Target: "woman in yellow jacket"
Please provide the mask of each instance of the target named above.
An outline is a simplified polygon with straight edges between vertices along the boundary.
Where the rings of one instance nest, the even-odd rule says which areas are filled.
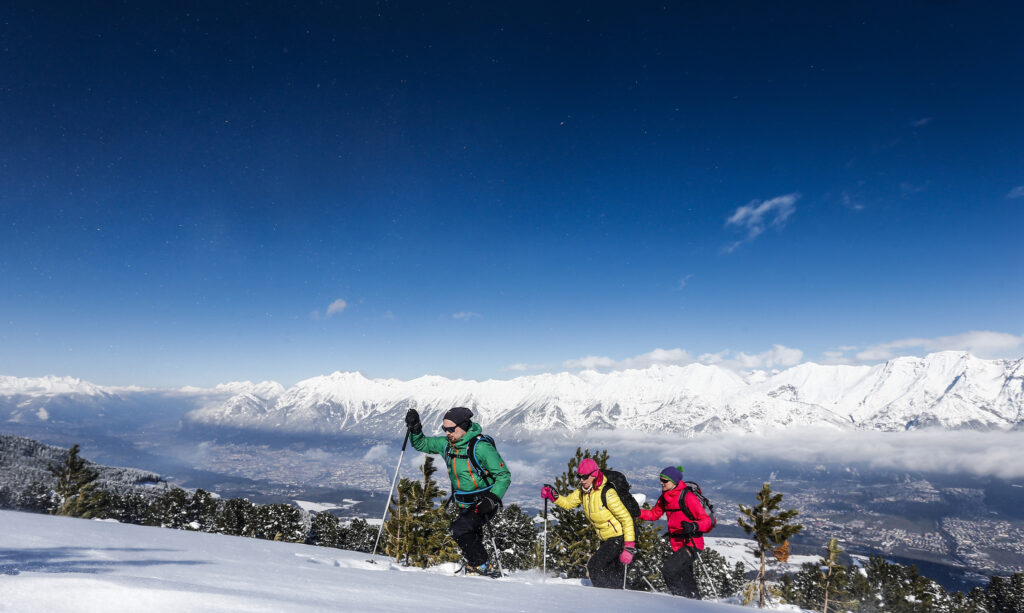
[[[549,486],[543,486],[541,493],[542,498],[550,500],[563,509],[570,510],[582,504],[585,516],[602,542],[587,564],[588,575],[594,587],[622,589],[623,585],[624,566],[632,561],[635,550],[635,538],[633,518],[620,500],[616,491],[607,484],[596,462],[590,458],[584,458],[576,471],[582,486],[566,496],[561,496]],[[602,502],[601,490],[608,487],[605,499],[607,506]]]

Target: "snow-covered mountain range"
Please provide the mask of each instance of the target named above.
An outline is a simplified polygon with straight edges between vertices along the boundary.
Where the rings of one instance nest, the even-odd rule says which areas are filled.
[[[594,429],[675,432],[687,437],[706,432],[750,432],[768,428],[823,425],[860,430],[891,431],[936,427],[955,429],[1024,429],[1024,360],[984,360],[962,352],[939,352],[922,357],[903,357],[872,366],[802,364],[782,371],[740,373],[714,365],[656,366],[641,370],[545,374],[505,380],[472,381],[426,376],[409,381],[367,378],[358,373],[340,372],[304,380],[287,389],[275,382],[225,384],[213,389],[147,390],[132,388],[104,388],[77,379],[50,377],[35,379],[0,377],[0,405],[6,409],[3,421],[23,422],[72,415],[83,410],[99,416],[110,415],[114,406],[123,411],[143,395],[190,408],[184,423],[194,428],[212,426],[295,433],[392,435],[404,429],[403,415],[410,408],[418,409],[429,431],[438,430],[443,412],[454,406],[470,406],[488,431],[517,439],[533,438],[537,432],[569,434]]]
[[[841,428],[894,431],[927,427],[1005,429],[1024,426],[1024,360],[983,360],[963,352],[939,352],[922,358],[906,357],[873,366],[820,365],[809,362],[780,372],[739,373],[713,365],[657,366],[641,370],[547,374],[507,380],[469,381],[427,376],[409,381],[369,379],[358,373],[337,373],[305,380],[281,392],[252,390],[193,411],[186,417],[190,423],[267,430],[328,433],[392,434],[404,428],[402,417],[408,408],[418,409],[429,431],[438,428],[444,411],[453,406],[471,406],[488,431],[522,439],[540,431],[570,433],[590,429],[617,429],[674,432],[689,436],[704,432],[742,431],[812,425],[830,425]]]

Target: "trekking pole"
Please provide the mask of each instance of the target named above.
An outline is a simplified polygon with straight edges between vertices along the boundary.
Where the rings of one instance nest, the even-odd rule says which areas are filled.
[[[651,590],[653,592],[657,593],[659,592],[647,578],[646,576],[642,575],[641,576],[642,578],[647,585]]]
[[[500,553],[496,545],[493,534],[493,530],[489,525],[488,528],[489,536],[495,555],[495,559],[497,563],[499,572],[503,577],[504,574],[500,558]]]
[[[409,438],[409,432],[407,429],[401,450],[400,457],[396,466],[395,473],[387,499],[383,516],[382,515],[381,525],[377,535],[370,559],[366,561],[372,563],[376,563],[374,559],[384,526],[388,511],[390,506],[391,496],[393,492],[399,476],[399,471],[404,455]]]
[[[544,521],[543,544],[543,558],[542,563],[543,573],[546,577],[547,542],[548,520],[548,499],[544,498],[544,512],[543,517]],[[550,488],[550,484],[546,484],[544,485]]]
[[[623,578],[623,590],[627,589],[627,576],[629,565],[625,563],[624,567]]]
[[[718,598],[714,583],[707,569],[699,550],[695,549],[696,557],[697,560],[700,564],[703,572],[708,582],[710,588],[715,599]]]

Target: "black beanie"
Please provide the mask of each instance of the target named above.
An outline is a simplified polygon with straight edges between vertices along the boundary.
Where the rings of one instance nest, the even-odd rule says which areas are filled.
[[[471,410],[465,407],[454,407],[446,412],[443,419],[452,421],[457,426],[466,431],[468,431],[472,424],[471,418],[473,414]]]

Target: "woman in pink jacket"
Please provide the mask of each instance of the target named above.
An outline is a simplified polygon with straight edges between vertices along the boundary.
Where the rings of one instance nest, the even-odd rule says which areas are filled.
[[[662,575],[672,594],[691,598],[700,599],[697,583],[693,572],[693,566],[698,550],[704,549],[704,541],[702,533],[711,529],[712,523],[696,495],[687,489],[682,476],[683,468],[679,466],[671,466],[661,470],[660,477],[662,493],[653,508],[641,510],[640,521],[655,521],[667,513],[668,531],[671,538],[670,543],[674,553],[667,559],[662,568]]]

